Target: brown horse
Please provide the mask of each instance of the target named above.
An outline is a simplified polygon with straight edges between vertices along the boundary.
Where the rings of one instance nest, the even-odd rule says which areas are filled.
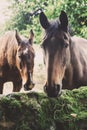
[[[44,61],[46,66],[47,74],[47,79],[46,83],[44,87],[47,94],[51,97],[55,97],[61,94],[61,89],[68,89],[72,90],[74,88],[78,88],[78,87],[87,85],[87,40],[79,37],[73,36],[72,38],[70,35],[68,25],[68,21],[67,14],[63,11],[62,10],[58,20],[50,21],[49,22],[46,16],[43,12],[41,12],[40,17],[40,22],[45,31],[45,37],[44,35],[42,46],[44,54]]]
[[[34,84],[32,80],[33,73],[34,61],[34,50],[32,46],[33,42],[34,34],[32,30],[31,29],[29,39],[24,38],[18,35],[17,31],[10,31],[3,35],[0,39],[0,93],[3,93],[3,85],[5,82],[12,81],[13,83],[13,90],[14,92],[19,91],[23,85],[25,90],[29,90],[33,88],[34,86]]]

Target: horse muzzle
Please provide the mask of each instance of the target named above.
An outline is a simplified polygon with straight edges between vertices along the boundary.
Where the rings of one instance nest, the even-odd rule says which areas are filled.
[[[47,93],[48,97],[57,97],[61,95],[61,87],[58,83],[58,85],[56,84],[53,86],[49,86],[45,85],[44,88],[45,93]]]
[[[28,83],[24,84],[24,90],[27,91],[32,90],[34,88],[35,84],[36,83],[31,82],[29,85]]]

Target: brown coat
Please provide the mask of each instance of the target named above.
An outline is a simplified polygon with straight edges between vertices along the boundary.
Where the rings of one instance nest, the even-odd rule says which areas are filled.
[[[13,31],[8,31],[10,32],[6,32],[0,39],[0,93],[2,93],[3,89],[3,84],[8,81],[12,81],[13,83],[13,91],[19,91],[21,89],[23,80],[22,75],[23,75],[21,71],[22,71],[24,70],[23,66],[21,70],[20,65],[21,64],[22,60],[23,59],[20,59],[19,55],[24,54],[24,52],[28,54],[26,55],[32,55],[33,60],[34,59],[34,51],[31,44],[28,44],[29,40],[32,40],[30,39],[25,40],[19,36],[17,32]],[[25,56],[26,61],[23,61],[24,65],[25,67],[26,65],[26,74],[27,76],[24,75],[27,80],[26,82],[27,82],[29,78],[28,69],[26,64],[28,63],[26,58]],[[34,63],[31,64],[33,64],[32,67],[34,66]],[[27,50],[29,51],[24,51]],[[31,61],[33,62],[35,61]]]

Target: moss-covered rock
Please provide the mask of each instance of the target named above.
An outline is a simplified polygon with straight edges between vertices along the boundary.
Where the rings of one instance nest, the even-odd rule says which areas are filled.
[[[47,97],[44,93],[38,93],[34,92],[28,93],[20,93],[10,94],[6,96],[1,97],[0,100],[0,130],[43,130],[87,130],[87,87],[80,87],[82,88],[71,90],[73,91],[67,90],[63,90],[62,94],[60,97],[56,98],[51,98]]]

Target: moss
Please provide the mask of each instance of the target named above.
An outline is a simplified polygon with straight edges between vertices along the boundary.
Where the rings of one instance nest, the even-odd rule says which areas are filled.
[[[79,100],[80,99],[86,99],[87,102],[87,87],[79,87],[81,88],[72,90],[73,96]]]
[[[6,122],[7,121],[12,121],[16,124],[10,129],[13,130],[40,130],[61,130],[80,130],[80,127],[79,122],[83,122],[86,121],[87,123],[87,87],[82,87],[78,89],[74,89],[73,91],[67,90],[65,90],[63,91],[61,96],[56,98],[49,98],[43,93],[38,93],[34,92],[28,93],[20,93],[12,94],[5,96],[3,96],[0,100],[0,120],[3,120],[3,116]],[[82,125],[81,124],[81,129],[83,129],[84,130]]]
[[[53,114],[52,113],[53,111],[51,107],[51,102],[49,102],[49,99],[42,99],[41,106],[41,110],[40,108],[38,118],[40,129],[44,130],[45,129],[49,129],[49,127],[53,122]]]
[[[29,128],[29,122],[27,122],[24,120],[20,122],[17,122],[19,123],[15,126],[17,127],[13,129],[17,130],[31,130],[33,129]]]
[[[17,119],[19,116],[20,114],[21,116],[22,111],[22,107],[20,101],[19,101],[12,97],[12,98],[7,97],[3,97],[1,100],[0,105],[2,108],[4,115],[6,118],[6,120],[10,120],[11,119],[13,121],[17,121]],[[14,118],[13,119],[13,117],[14,117]]]

